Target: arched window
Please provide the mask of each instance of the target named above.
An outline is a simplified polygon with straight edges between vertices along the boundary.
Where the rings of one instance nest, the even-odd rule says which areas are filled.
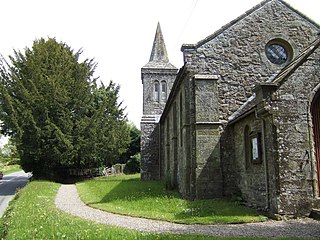
[[[159,87],[160,89],[159,82],[157,81],[155,81],[154,86],[154,101],[160,102],[159,101],[160,90]]]
[[[161,84],[161,99],[162,101],[166,101],[167,99],[167,83],[164,81],[162,81]]]

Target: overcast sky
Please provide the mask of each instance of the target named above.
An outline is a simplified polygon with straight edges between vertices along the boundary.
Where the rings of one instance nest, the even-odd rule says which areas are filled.
[[[112,80],[121,86],[120,98],[127,107],[128,118],[139,128],[142,111],[142,98],[141,67],[147,63],[149,59],[157,23],[160,22],[169,55],[170,62],[178,68],[182,67],[182,55],[179,49],[183,43],[195,43],[206,37],[260,2],[260,0],[112,0],[8,0],[1,2],[1,28],[0,53],[6,57],[13,53],[13,49],[22,50],[27,46],[31,47],[34,40],[43,37],[54,37],[59,41],[64,42],[75,50],[82,48],[84,58],[94,58],[98,65],[95,73],[103,82],[107,83]],[[286,2],[318,23],[320,23],[320,0],[286,0]]]

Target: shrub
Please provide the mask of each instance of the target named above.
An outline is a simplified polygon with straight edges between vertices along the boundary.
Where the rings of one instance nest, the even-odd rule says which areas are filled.
[[[7,158],[4,160],[8,161],[6,163],[6,165],[16,165],[16,164],[20,165],[20,158]]]
[[[174,184],[173,183],[170,172],[167,172],[165,175],[165,189],[168,190],[174,190],[176,188]]]
[[[140,153],[138,153],[133,156],[128,161],[125,165],[124,169],[124,173],[127,174],[139,173],[140,171],[140,162],[141,158]]]

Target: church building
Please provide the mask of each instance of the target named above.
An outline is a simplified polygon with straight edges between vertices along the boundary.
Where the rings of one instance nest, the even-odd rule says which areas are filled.
[[[143,86],[143,114],[141,122],[141,176],[142,180],[165,179],[168,186],[178,189],[182,196],[189,199],[198,199],[236,196],[241,198],[248,205],[274,214],[298,216],[308,215],[313,208],[320,208],[320,29],[319,25],[292,7],[282,0],[265,0],[206,38],[194,44],[184,44],[181,49],[185,63],[179,70],[170,63],[161,30],[158,24],[149,62],[140,70]]]

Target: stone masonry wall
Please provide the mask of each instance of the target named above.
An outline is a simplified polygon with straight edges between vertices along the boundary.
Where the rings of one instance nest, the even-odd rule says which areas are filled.
[[[315,180],[314,168],[311,163],[315,161],[313,146],[312,126],[310,112],[310,104],[313,99],[312,93],[318,90],[320,86],[320,52],[318,48],[318,51],[312,55],[310,60],[306,62],[296,70],[294,74],[287,79],[272,96],[271,111],[273,115],[273,121],[277,131],[277,140],[279,163],[279,182],[280,186],[279,193],[279,213],[296,215],[309,214],[312,206],[319,203],[316,198]]]
[[[277,65],[270,62],[267,58],[265,52],[266,45],[270,40],[280,38],[285,40],[292,46],[293,52],[292,58],[298,56],[301,51],[316,38],[318,32],[318,28],[279,1],[270,1],[252,11],[249,11],[239,18],[224,27],[212,35],[194,45],[184,45],[182,49],[184,56],[185,63],[189,71],[195,74],[215,74],[220,75],[218,82],[218,87],[219,121],[222,123],[227,123],[228,117],[242,106],[251,95],[253,87],[258,83],[267,81],[284,67],[284,65]],[[232,131],[223,132],[222,130],[220,143],[221,149],[221,165],[223,172],[225,194],[229,195],[237,191],[235,179],[231,179],[227,176],[232,176],[236,177],[238,169],[233,167],[235,159],[231,148],[228,147],[233,140]]]
[[[241,196],[246,203],[250,206],[273,213],[278,213],[279,179],[279,165],[276,142],[277,138],[276,130],[272,122],[272,117],[270,114],[258,115],[255,112],[253,113],[234,124],[235,150],[235,165],[238,170],[237,186],[239,186]],[[261,133],[261,161],[256,163],[251,160],[249,155],[251,150],[250,139],[246,139],[246,130],[250,134]]]
[[[194,45],[184,45],[182,49],[184,56],[186,73],[177,78],[178,84],[171,96],[160,121],[162,141],[161,150],[161,164],[163,173],[169,172],[172,184],[176,184],[182,196],[190,198],[201,198],[239,194],[252,206],[268,210],[274,213],[287,214],[304,214],[306,209],[318,204],[314,197],[314,180],[309,170],[313,155],[308,127],[311,123],[307,119],[311,93],[319,84],[319,59],[315,53],[313,61],[308,61],[279,88],[270,99],[265,99],[261,104],[266,112],[246,116],[234,125],[228,125],[229,117],[242,106],[253,93],[253,88],[259,83],[268,81],[285,66],[271,63],[267,58],[265,53],[266,45],[270,40],[282,38],[289,43],[293,50],[291,58],[295,58],[309,44],[315,39],[319,29],[296,12],[290,9],[280,1],[270,1],[245,14],[202,41]],[[247,125],[252,133],[260,133],[263,137],[263,154],[259,163],[248,162],[245,155],[246,144],[243,135]],[[218,75],[220,77],[213,83],[204,79],[194,80],[198,76]],[[307,149],[311,159],[308,164],[305,158]]]
[[[185,61],[187,63],[188,69],[196,74],[217,74],[221,76],[218,83],[219,101],[220,113],[219,120],[225,120],[243,104],[252,94],[252,88],[259,82],[265,82],[278,71],[282,69],[283,65],[272,64],[267,58],[265,54],[265,49],[266,45],[271,39],[278,38],[283,38],[292,45],[295,57],[310,43],[315,39],[319,30],[294,12],[290,11],[279,2],[272,1],[236,22],[228,25],[219,32],[193,46],[185,45],[182,47]]]
[[[190,182],[192,181],[193,171],[191,167],[191,159],[190,155],[191,151],[189,123],[188,125],[190,116],[189,111],[190,96],[189,95],[188,81],[180,83],[179,91],[174,93],[171,97],[170,101],[167,105],[164,113],[161,118],[160,124],[161,134],[161,151],[162,177],[169,181],[172,187],[176,187],[184,198],[191,198],[191,186]]]
[[[219,144],[220,132],[220,123],[217,122],[218,118],[217,93],[217,84],[218,76],[213,75],[196,76],[185,73],[184,77],[178,79],[179,85],[178,91],[174,91],[171,96],[170,101],[167,105],[164,113],[161,118],[161,131],[163,142],[161,149],[161,162],[163,165],[163,173],[170,177],[169,179],[173,186],[177,185],[180,193],[187,198],[203,198],[218,197],[222,195],[222,178],[220,164],[220,148]]]
[[[238,169],[238,175],[237,184],[241,191],[241,197],[250,205],[256,208],[267,209],[266,198],[266,171],[264,162],[265,158],[261,161],[256,163],[252,161],[249,155],[251,150],[250,145],[250,139],[246,139],[246,127],[248,132],[247,134],[254,133],[254,134],[261,133],[262,129],[262,125],[260,120],[257,120],[254,113],[246,118],[235,124],[234,130],[235,142],[235,159],[237,159],[235,167]]]
[[[273,122],[272,116],[268,114],[267,116],[263,116],[264,126],[264,139],[265,145],[263,149],[265,155],[263,161],[264,166],[266,170],[266,176],[265,174],[266,180],[266,209],[268,209],[270,213],[279,213],[279,204],[278,200],[279,194],[279,163],[277,139],[277,131],[275,126]]]
[[[160,178],[160,164],[159,157],[160,146],[159,139],[160,141],[159,134],[159,127],[158,123],[146,122],[142,122],[141,125],[141,180],[156,180]]]
[[[193,142],[191,133],[193,128],[190,124],[190,119],[193,118],[194,114],[191,110],[190,80],[188,80],[190,77],[187,73],[184,80],[181,84],[179,90],[175,96],[177,103],[178,108],[177,108],[179,122],[178,143],[178,188],[180,193],[185,197],[190,199],[194,199],[194,190],[195,186],[194,181],[195,176],[194,165],[194,158],[192,157],[193,151]]]
[[[319,48],[303,65],[296,69],[294,73],[286,79],[282,80],[279,87],[274,85],[271,89],[267,87],[264,91],[260,90],[256,90],[256,100],[258,104],[252,114],[240,120],[234,124],[235,147],[235,157],[239,174],[237,184],[239,187],[243,198],[256,207],[267,209],[269,212],[295,216],[308,215],[312,207],[319,206],[319,200],[315,182],[316,182],[314,164],[315,158],[313,150],[313,145],[312,126],[310,112],[310,105],[316,92],[320,90],[320,72],[319,74],[320,61]],[[248,132],[253,133],[259,131],[262,133],[262,160],[260,166],[256,165],[248,164],[246,156],[246,127]],[[260,97],[264,94],[264,99]]]
[[[218,103],[218,84],[217,86],[218,76],[214,75],[195,75],[193,80],[194,88],[194,99],[195,117],[194,122],[190,122],[195,126],[195,142],[196,146],[195,151],[195,174],[196,198],[203,198],[222,197],[222,177],[220,163],[220,124],[218,121],[219,112]]]
[[[166,103],[166,99],[165,101],[161,100],[161,95],[158,103],[154,98],[154,84],[156,80],[160,85],[163,80],[167,83],[167,96],[168,98],[170,92],[176,75],[176,71],[175,69],[171,70],[151,69],[142,69],[143,81],[143,114],[146,115],[161,115],[163,110]],[[161,91],[161,86],[159,86],[159,91]]]
[[[149,180],[160,179],[161,175],[160,152],[160,132],[158,122],[166,103],[167,99],[162,99],[161,94],[161,85],[162,81],[166,81],[167,98],[169,95],[176,76],[177,70],[173,68],[171,69],[145,68],[141,69],[143,88],[143,115],[141,121],[141,176],[142,180]],[[156,100],[154,96],[155,88],[155,82],[159,82],[159,101]]]

